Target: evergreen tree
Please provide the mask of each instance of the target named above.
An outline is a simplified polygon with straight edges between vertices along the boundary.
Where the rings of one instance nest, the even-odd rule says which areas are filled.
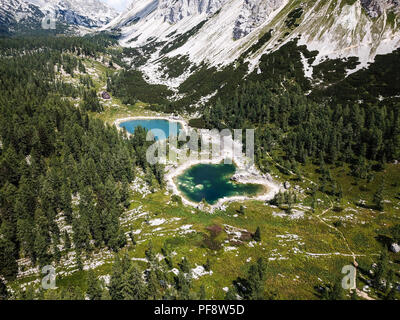
[[[389,260],[388,256],[387,251],[385,248],[383,251],[382,249],[377,266],[375,271],[374,282],[374,286],[379,289],[381,288],[381,283],[385,278],[387,276],[389,265]]]
[[[132,265],[126,272],[123,277],[122,290],[123,300],[145,300],[147,297],[147,290],[144,282],[142,276],[141,272],[136,265]]]
[[[389,291],[384,298],[386,300],[396,300],[396,295],[397,291],[396,286],[393,286]]]
[[[155,269],[150,269],[147,273],[146,279],[147,281],[147,285],[148,295],[150,299],[156,300],[160,298],[159,294],[160,292],[160,287],[158,279],[156,273]]]
[[[67,231],[65,229],[64,234],[64,248],[67,250],[71,249],[71,242],[70,237]]]
[[[124,286],[126,283],[126,279],[125,275],[131,266],[131,261],[127,255],[123,255],[121,256],[117,255],[114,262],[110,279],[110,283],[108,287],[110,295],[112,300],[124,300]]]
[[[9,294],[7,288],[7,287],[2,279],[0,277],[0,301],[3,300],[7,300],[9,296]]]
[[[190,273],[190,265],[186,257],[183,257],[182,261],[178,264],[179,267],[182,272],[187,274]]]
[[[384,204],[383,191],[384,187],[382,182],[378,189],[374,195],[374,200],[373,198],[374,204],[377,210],[382,211],[384,210]]]
[[[211,263],[208,257],[207,260],[205,264],[204,263],[204,267],[205,271],[209,272],[211,269]]]
[[[256,263],[251,265],[248,271],[246,278],[239,278],[233,282],[237,293],[245,300],[261,300],[265,298],[265,285],[266,267],[262,258],[259,258]]]
[[[261,241],[261,232],[260,227],[257,227],[256,231],[253,236],[254,241],[259,242]]]
[[[344,291],[342,287],[341,279],[338,279],[335,283],[329,296],[329,300],[344,300]]]
[[[17,254],[17,250],[16,246],[13,241],[11,241],[8,237],[0,237],[0,274],[7,279],[14,279],[18,272],[18,265],[16,260]],[[5,235],[9,234],[9,226],[4,221],[0,229],[0,234]]]
[[[236,293],[236,291],[231,288],[226,292],[224,299],[227,300],[231,301],[236,300],[237,300]]]
[[[206,299],[206,295],[205,286],[203,285],[200,286],[199,300],[204,300]]]
[[[87,275],[87,289],[86,293],[90,300],[101,300],[103,290],[102,287],[101,282],[96,276],[93,270],[89,270],[88,274]]]
[[[49,230],[48,221],[43,212],[39,207],[35,213],[36,228],[36,233],[34,245],[35,253],[36,256],[40,265],[43,266],[49,264],[50,260],[49,248],[50,238]]]

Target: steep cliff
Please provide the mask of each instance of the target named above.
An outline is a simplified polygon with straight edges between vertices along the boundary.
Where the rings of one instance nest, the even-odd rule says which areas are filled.
[[[283,0],[245,0],[239,16],[235,23],[235,27],[233,32],[233,36],[235,39],[239,39],[245,36],[261,25],[263,23],[270,17],[271,13],[280,7],[286,2]]]

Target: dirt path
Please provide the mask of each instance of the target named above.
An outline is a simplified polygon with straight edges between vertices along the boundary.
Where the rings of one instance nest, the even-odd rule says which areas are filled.
[[[327,226],[338,233],[344,242],[348,251],[353,260],[353,264],[356,271],[354,275],[353,283],[356,283],[357,279],[357,273],[358,263],[356,260],[356,255],[351,249],[348,241],[343,232],[334,226],[325,221],[322,217],[325,214],[330,211],[334,208],[334,204],[331,198],[327,194],[326,196],[329,200],[330,204],[329,208],[326,209],[318,215],[314,215],[321,223]],[[292,175],[296,175],[294,172],[276,162],[267,151],[266,155],[270,158],[274,165],[280,167],[288,172]],[[366,293],[362,291],[355,287],[356,292],[358,296],[367,300],[375,300]],[[302,177],[303,179],[309,182],[314,185],[318,186],[319,185],[310,179]]]

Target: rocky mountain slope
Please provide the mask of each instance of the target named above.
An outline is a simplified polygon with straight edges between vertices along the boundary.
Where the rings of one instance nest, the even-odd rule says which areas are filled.
[[[108,6],[104,2],[97,0],[87,0],[83,1],[79,0],[27,0],[27,1],[37,5],[44,11],[54,11],[59,19],[68,23],[71,24],[81,25],[87,27],[98,27],[108,23],[117,16],[116,11]]]
[[[89,0],[85,1],[71,0],[52,0],[48,1],[42,0],[1,0],[0,15],[0,27],[3,32],[17,32],[23,30],[39,30],[41,27],[41,23],[44,17],[51,13],[55,15],[57,22],[71,26],[94,28],[105,25],[118,15],[115,10],[107,6],[102,2],[98,0]]]
[[[28,27],[32,27],[37,26],[38,23],[44,16],[43,12],[36,6],[26,2],[18,0],[1,0],[0,13],[0,29],[3,31],[7,31],[11,28],[14,29],[17,24],[22,23]]]
[[[398,0],[361,0],[362,5],[366,10],[369,16],[374,18],[378,17],[383,14],[386,10],[390,9],[394,8],[392,9],[398,10],[399,4],[400,6],[400,1]]]
[[[318,54],[312,65],[316,65],[327,58],[335,59],[356,56],[361,62],[358,68],[366,66],[378,54],[389,53],[400,46],[399,17],[399,0],[237,0],[195,0],[191,1],[181,0],[135,0],[129,9],[107,25],[104,29],[121,31],[121,45],[138,48],[151,45],[156,48],[148,62],[142,69],[150,81],[176,86],[186,78],[182,76],[176,81],[164,81],[157,75],[158,65],[163,57],[172,58],[186,55],[193,64],[199,64],[205,62],[210,65],[219,66],[230,64],[257,42],[257,49],[247,55],[246,59],[250,64],[250,71],[257,67],[258,61],[264,53],[274,51],[291,40],[298,39],[300,44],[305,44],[310,51],[317,50]],[[305,65],[305,70],[312,70],[313,66]]]

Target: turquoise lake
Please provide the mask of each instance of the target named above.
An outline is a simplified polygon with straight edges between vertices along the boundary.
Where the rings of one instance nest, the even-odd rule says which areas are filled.
[[[222,163],[220,164],[204,164],[196,165],[188,169],[181,175],[176,178],[176,182],[179,190],[190,200],[194,202],[200,202],[204,199],[209,204],[215,204],[220,199],[224,197],[239,196],[253,196],[258,194],[264,190],[263,186],[252,184],[241,184],[233,182],[229,179],[235,174],[236,169],[235,165]]]
[[[165,137],[168,138],[170,134],[170,126],[172,131],[173,135],[177,136],[179,131],[182,129],[182,125],[179,123],[170,121],[163,119],[138,119],[134,120],[130,120],[122,123],[121,122],[120,127],[126,128],[129,133],[134,134],[135,129],[140,126],[144,128],[149,131],[151,130],[158,129],[162,130],[165,133]]]

